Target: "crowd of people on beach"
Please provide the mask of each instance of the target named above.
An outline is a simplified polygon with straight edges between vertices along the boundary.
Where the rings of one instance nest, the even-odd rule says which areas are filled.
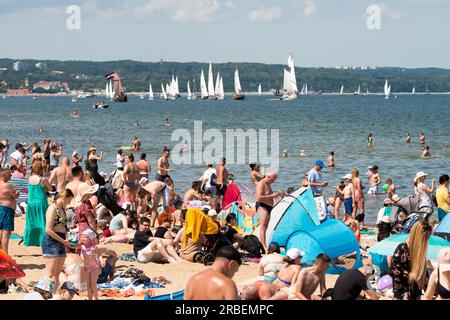
[[[260,231],[256,240],[239,232],[235,213],[228,213],[223,221],[217,215],[235,199],[226,195],[233,187],[235,178],[226,167],[226,159],[222,157],[215,166],[209,162],[201,177],[193,181],[191,187],[182,194],[177,190],[171,174],[170,149],[164,148],[154,171],[144,152],[135,160],[135,153],[141,151],[141,143],[136,136],[129,151],[121,149],[117,151],[114,173],[108,175],[98,170],[105,154],[94,146],[88,147],[85,158],[75,151],[68,157],[63,145],[48,139],[44,140],[42,147],[37,143],[26,146],[18,142],[12,153],[7,139],[0,142],[0,248],[4,253],[9,254],[9,240],[14,231],[14,220],[17,215],[25,214],[25,228],[21,242],[25,247],[40,247],[45,264],[45,276],[32,288],[18,278],[0,277],[2,287],[22,288],[29,291],[25,299],[49,299],[70,300],[76,295],[87,291],[87,299],[98,299],[98,284],[113,279],[118,254],[107,246],[112,243],[126,243],[133,247],[134,260],[140,263],[172,263],[198,262],[205,258],[203,251],[209,240],[206,236],[220,234],[224,242],[215,252],[211,267],[188,280],[184,295],[184,299],[200,299],[301,300],[324,299],[346,300],[364,298],[378,300],[379,296],[367,281],[376,273],[370,258],[362,268],[342,272],[333,288],[326,289],[326,270],[337,261],[324,253],[318,254],[312,266],[306,266],[301,262],[306,253],[292,247],[282,256],[282,248],[275,242],[269,243],[266,234],[273,208],[284,196],[300,187],[309,187],[315,197],[324,197],[329,217],[345,222],[360,242],[362,231],[367,231],[365,224],[365,196],[386,196],[377,218],[379,237],[387,224],[390,228],[384,237],[388,237],[396,221],[391,221],[388,208],[401,201],[392,178],[382,179],[378,165],[369,166],[366,175],[369,185],[367,193],[358,168],[343,176],[339,185],[333,187],[333,196],[325,196],[329,183],[322,178],[323,169],[336,167],[334,152],[330,152],[326,161],[317,160],[296,187],[273,192],[271,185],[277,181],[277,172],[266,173],[257,162],[250,165],[250,180],[255,188],[255,210],[258,216]],[[399,245],[389,260],[389,274],[392,280],[392,298],[407,300],[449,298],[450,280],[450,248],[441,249],[438,266],[433,272],[426,256],[428,241],[435,227],[450,211],[449,176],[444,174],[440,177],[438,188],[433,177],[429,186],[426,182],[427,173],[419,171],[413,179],[413,192],[425,208],[424,218],[414,224],[406,241]],[[256,241],[261,245],[263,253],[258,277],[249,281],[240,295],[232,278],[244,261],[242,253],[250,241]],[[19,205],[21,193],[12,181],[26,181],[28,197],[25,205]],[[368,136],[368,146],[373,148],[373,134]],[[432,216],[434,208],[438,208],[438,217]],[[421,135],[420,143],[425,145],[425,135]],[[409,133],[404,142],[410,143]],[[314,294],[319,287],[320,295]]]

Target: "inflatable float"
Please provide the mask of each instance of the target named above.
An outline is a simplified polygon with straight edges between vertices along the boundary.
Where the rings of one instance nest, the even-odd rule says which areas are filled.
[[[119,149],[123,151],[129,151],[138,152],[141,150],[139,149],[134,149],[133,146],[123,146],[119,148]]]

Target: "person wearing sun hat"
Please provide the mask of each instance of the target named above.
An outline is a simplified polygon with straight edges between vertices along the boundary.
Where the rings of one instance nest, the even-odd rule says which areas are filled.
[[[55,293],[56,287],[56,281],[48,277],[45,277],[39,281],[34,287],[34,291],[29,293],[23,297],[23,300],[48,300],[52,298]]]
[[[414,191],[415,195],[419,198],[419,205],[420,209],[424,208],[428,208],[428,212],[433,211],[432,207],[431,195],[433,194],[435,185],[435,180],[434,178],[432,179],[431,188],[427,186],[424,182],[427,176],[426,172],[420,171],[419,170],[414,178]]]
[[[78,238],[80,243],[82,233],[87,229],[90,229],[96,232],[97,230],[96,214],[95,209],[98,204],[98,197],[95,195],[99,188],[98,184],[91,186],[85,183],[81,183],[78,188],[78,193],[76,201],[76,206],[75,213],[77,218],[78,224]]]
[[[428,283],[427,290],[424,296],[422,296],[422,300],[432,300],[434,295],[437,293],[438,299],[450,299],[450,247],[445,247],[439,250],[438,257],[438,261],[437,268],[435,268],[431,275]]]
[[[313,167],[308,173],[308,177],[307,179],[308,183],[312,190],[314,195],[320,196],[323,194],[322,189],[322,188],[327,186],[328,182],[327,181],[323,182],[321,173],[322,169],[327,167],[325,163],[321,160],[316,160],[316,161]]]

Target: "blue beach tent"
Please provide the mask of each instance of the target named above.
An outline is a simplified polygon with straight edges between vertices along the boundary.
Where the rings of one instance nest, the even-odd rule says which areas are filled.
[[[311,189],[309,187],[299,189],[287,196],[275,206],[271,213],[271,217],[266,235],[266,239],[270,242],[275,241],[288,250],[291,248],[296,248],[307,253],[303,258],[301,262],[312,263],[318,254],[323,253],[327,255],[332,259],[352,253],[356,253],[356,259],[353,270],[362,266],[360,254],[359,244],[353,232],[343,222],[333,219],[329,219],[320,224],[319,215]],[[345,268],[334,266],[328,270],[328,273],[338,274],[344,272]]]

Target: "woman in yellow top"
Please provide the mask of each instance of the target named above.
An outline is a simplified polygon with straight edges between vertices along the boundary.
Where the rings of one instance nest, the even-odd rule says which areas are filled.
[[[450,179],[448,175],[442,175],[439,179],[439,186],[436,191],[436,197],[438,205],[438,210],[439,220],[442,220],[447,213],[450,212],[450,200],[449,185],[449,181]]]

